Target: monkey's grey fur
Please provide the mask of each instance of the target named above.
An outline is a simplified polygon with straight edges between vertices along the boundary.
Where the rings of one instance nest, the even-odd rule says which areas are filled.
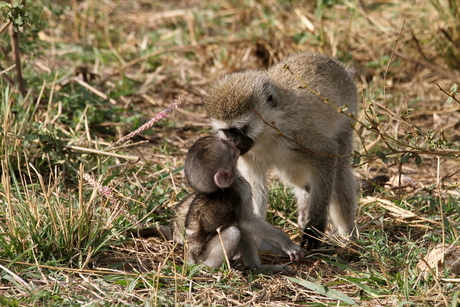
[[[184,171],[188,182],[195,191],[176,206],[173,227],[161,226],[140,230],[131,234],[143,237],[154,236],[163,236],[182,244],[184,233],[188,246],[188,261],[195,263],[200,262],[212,267],[220,267],[225,261],[223,248],[230,259],[235,255],[240,254],[244,265],[254,270],[270,273],[281,271],[290,272],[289,268],[284,265],[261,265],[256,240],[258,238],[270,242],[288,254],[291,260],[298,260],[303,256],[303,252],[299,246],[293,243],[285,233],[262,219],[254,215],[251,204],[251,189],[248,183],[237,170],[236,165],[240,153],[233,142],[213,136],[209,136],[200,139],[191,147],[187,155]]]
[[[352,130],[350,126],[351,120],[308,89],[304,85],[317,92],[336,107],[348,106],[347,112],[357,112],[357,97],[356,88],[351,76],[352,72],[336,61],[326,56],[305,52],[292,55],[265,71],[250,71],[233,73],[225,76],[213,84],[204,100],[205,105],[213,125],[219,136],[234,141],[241,152],[238,168],[251,185],[253,195],[252,200],[254,212],[257,216],[264,218],[267,210],[267,183],[266,176],[268,169],[273,168],[279,176],[293,186],[298,202],[298,225],[305,230],[301,246],[307,243],[307,249],[316,248],[320,245],[319,239],[326,229],[328,214],[339,233],[356,235],[355,221],[357,184],[350,168],[351,158],[347,157],[352,152]],[[286,139],[283,135],[293,140]]]

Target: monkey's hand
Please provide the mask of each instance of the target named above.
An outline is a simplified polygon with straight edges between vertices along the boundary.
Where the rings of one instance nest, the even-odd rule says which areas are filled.
[[[286,246],[281,246],[282,250],[288,255],[291,261],[295,261],[297,262],[304,258],[305,254],[303,249],[298,245],[289,240],[289,244],[285,245]]]

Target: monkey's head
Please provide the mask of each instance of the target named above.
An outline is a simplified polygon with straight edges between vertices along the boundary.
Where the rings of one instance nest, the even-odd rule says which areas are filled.
[[[213,127],[222,138],[230,139],[236,144],[242,155],[249,151],[261,135],[266,129],[266,125],[262,119],[269,123],[275,116],[278,105],[277,91],[265,71],[249,71],[245,72],[240,72],[227,75],[217,81],[212,85],[204,99],[204,103],[208,113],[212,120]]]
[[[235,178],[236,164],[240,154],[239,150],[233,142],[213,136],[209,136],[198,139],[189,150],[186,158],[184,170],[187,181],[196,192],[209,194],[231,186]]]

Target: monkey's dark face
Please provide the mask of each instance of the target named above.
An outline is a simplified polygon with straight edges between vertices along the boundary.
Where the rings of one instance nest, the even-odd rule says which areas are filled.
[[[231,140],[236,146],[239,150],[241,155],[242,155],[249,151],[253,145],[254,144],[254,140],[248,136],[247,135],[248,124],[241,129],[236,128],[222,129],[221,130],[225,135],[227,139]]]
[[[212,119],[212,125],[221,138],[228,139],[234,142],[240,151],[242,156],[253,149],[264,136],[268,129],[264,121],[271,123],[277,120],[279,109],[279,97],[276,87],[264,72],[260,71],[253,71],[230,74],[215,82],[205,97],[204,102],[209,115]]]

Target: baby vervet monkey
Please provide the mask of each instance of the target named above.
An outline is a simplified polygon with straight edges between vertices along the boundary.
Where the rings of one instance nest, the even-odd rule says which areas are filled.
[[[212,85],[204,100],[207,111],[212,120],[213,127],[219,136],[234,141],[241,154],[237,167],[252,186],[252,202],[255,215],[264,218],[267,210],[267,196],[268,192],[266,175],[269,168],[273,168],[281,178],[293,186],[298,204],[298,224],[304,231],[301,247],[307,244],[307,249],[317,248],[320,243],[319,239],[326,229],[328,214],[339,233],[357,236],[355,225],[357,182],[350,168],[351,161],[352,139],[351,119],[342,113],[338,112],[337,108],[346,107],[348,112],[353,113],[357,112],[357,94],[351,71],[327,56],[305,52],[301,52],[290,56],[267,70],[239,72],[226,75]]]
[[[175,242],[183,243],[183,233],[188,244],[188,261],[192,263],[203,263],[211,267],[219,267],[225,262],[225,255],[230,259],[237,254],[241,254],[241,259],[244,265],[252,269],[266,273],[283,272],[291,272],[287,265],[261,265],[257,247],[256,238],[270,242],[288,254],[291,260],[300,260],[303,256],[303,251],[297,244],[293,243],[285,233],[254,214],[251,203],[251,188],[247,181],[241,176],[236,167],[240,152],[232,141],[221,139],[215,136],[207,136],[196,141],[187,154],[184,170],[187,181],[195,191],[176,206],[172,230],[164,225],[137,231],[139,236],[144,237],[161,235],[169,239],[173,238]]]

